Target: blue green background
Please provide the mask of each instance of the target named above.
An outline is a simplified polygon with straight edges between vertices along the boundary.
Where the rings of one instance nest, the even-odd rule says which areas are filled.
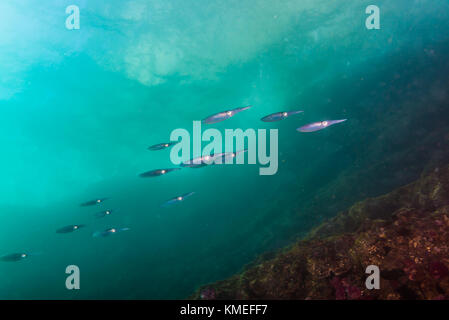
[[[388,192],[447,162],[449,142],[448,110],[449,0],[342,1],[308,0],[208,0],[60,1],[2,0],[0,4],[0,255],[16,252],[32,253],[29,259],[15,263],[0,263],[0,299],[150,299],[187,298],[198,286],[233,275],[262,254],[268,259],[273,251],[292,243],[321,222],[362,199]],[[168,150],[149,152],[147,146],[167,141],[173,128],[192,128],[192,120],[199,120],[213,113],[246,105],[254,107],[212,127],[219,128],[279,128],[279,170],[275,176],[259,176],[257,165],[220,166],[182,170],[156,179],[140,179],[138,173],[171,166]],[[309,122],[348,117],[348,122],[311,134],[301,134],[294,129]],[[83,208],[78,204],[99,197],[111,197],[101,208],[118,209],[115,215],[104,219],[95,219],[99,207]],[[65,288],[65,268],[72,263],[81,269],[81,290],[71,292]],[[301,109],[305,113],[277,123],[262,123],[260,118],[274,111]],[[372,3],[381,8],[381,30],[367,30],[365,8]],[[80,30],[65,29],[65,8],[73,3],[80,7]],[[113,226],[132,228],[111,238],[91,238],[92,232]],[[159,208],[166,199],[194,190],[197,194],[173,208]],[[54,233],[61,226],[82,223],[88,226],[76,233],[64,235]]]

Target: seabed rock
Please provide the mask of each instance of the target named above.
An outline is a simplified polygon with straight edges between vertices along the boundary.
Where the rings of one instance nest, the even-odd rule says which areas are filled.
[[[272,259],[253,264],[252,267],[228,279],[201,287],[190,297],[194,299],[408,299],[449,299],[449,166],[435,170],[416,181],[385,195],[360,202],[311,231],[306,238],[281,251]],[[364,282],[368,276],[365,271],[369,265],[377,265],[380,270],[380,289],[367,289]]]

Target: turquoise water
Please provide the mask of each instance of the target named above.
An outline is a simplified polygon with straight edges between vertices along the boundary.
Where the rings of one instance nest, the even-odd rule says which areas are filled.
[[[0,262],[0,298],[7,299],[84,299],[163,299],[188,297],[199,285],[229,277],[262,254],[288,245],[325,219],[366,197],[382,194],[416,179],[421,173],[447,163],[449,146],[448,111],[449,0],[345,1],[303,0],[288,1],[254,0],[201,1],[197,0],[72,1],[47,0],[43,5],[34,1],[2,0],[0,4],[0,138],[2,148],[0,194],[0,255],[18,252],[31,253],[30,258],[14,263]],[[138,174],[153,169],[173,167],[167,149],[151,153],[146,147],[169,140],[170,133],[177,128],[192,129],[192,122],[214,113],[248,104],[254,107],[212,127],[217,128],[279,128],[279,169],[275,176],[259,176],[259,165],[212,166],[199,169],[186,169],[153,179],[141,179]],[[294,129],[309,122],[347,118],[348,122],[311,134],[301,134]],[[65,266],[76,264],[81,270],[81,291],[65,289]],[[381,9],[381,30],[367,30],[365,8],[372,3]],[[302,109],[304,113],[273,124],[261,122],[260,118],[274,111]],[[67,30],[65,8],[74,3],[80,8],[80,30]],[[92,238],[92,232],[116,226],[132,229],[108,238]],[[192,191],[197,193],[184,202],[169,208],[159,207],[166,199]],[[55,234],[56,229],[71,224],[86,224],[86,228],[71,234]],[[80,207],[80,203],[100,197],[111,198],[100,207]],[[108,218],[97,219],[94,213],[109,208],[118,210]]]

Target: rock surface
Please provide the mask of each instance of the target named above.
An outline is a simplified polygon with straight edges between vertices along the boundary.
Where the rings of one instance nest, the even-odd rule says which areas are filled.
[[[211,284],[198,289],[191,298],[196,299],[449,299],[449,166],[435,170],[412,183],[383,196],[368,199],[358,203],[311,231],[306,238],[272,256],[267,260],[256,261],[242,272],[226,280]],[[377,265],[380,269],[380,290],[368,290],[365,285],[365,281],[368,276],[364,271],[368,265]]]

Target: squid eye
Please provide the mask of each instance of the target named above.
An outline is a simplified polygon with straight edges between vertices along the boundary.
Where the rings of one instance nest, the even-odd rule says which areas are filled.
[[[116,231],[116,229],[114,228],[110,230],[110,232],[115,233]]]
[[[323,126],[327,126],[328,125],[328,121],[323,121],[322,124]]]
[[[78,226],[74,226],[73,228],[74,230],[78,229]]]
[[[101,199],[99,199],[95,202],[100,203],[101,201]]]
[[[176,198],[180,201],[184,198],[181,197]]]
[[[28,256],[25,254],[21,254],[22,259],[23,258],[26,258]]]
[[[170,144],[165,144],[165,147],[168,147],[169,145]]]
[[[230,116],[232,115],[232,111],[230,111],[226,112],[227,115]]]
[[[166,170],[162,170],[161,173],[164,174],[166,173]]]
[[[284,112],[283,115],[285,117],[289,114],[286,112]]]

